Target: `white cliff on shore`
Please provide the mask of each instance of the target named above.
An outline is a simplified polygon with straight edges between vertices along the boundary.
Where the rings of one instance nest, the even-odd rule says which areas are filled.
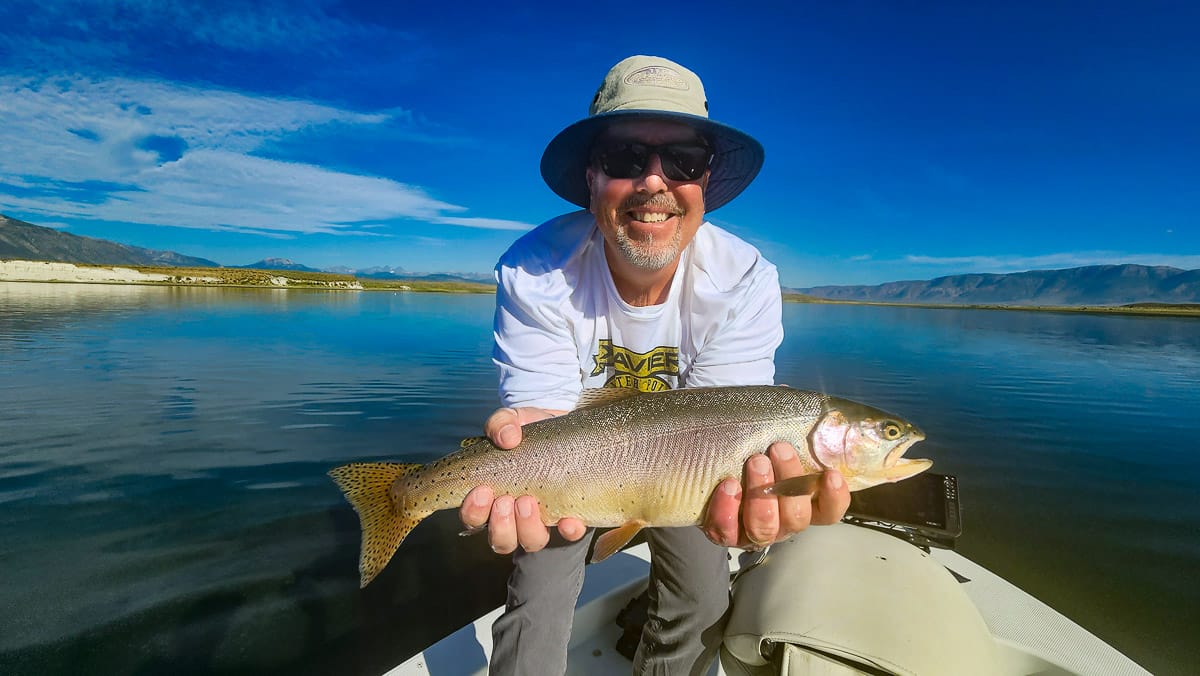
[[[150,273],[119,266],[82,266],[69,263],[19,260],[0,260],[0,281],[132,284],[145,284],[218,285],[231,283],[218,276],[186,274],[181,270],[181,274]],[[272,287],[293,287],[362,290],[362,284],[356,280],[323,280],[306,278],[299,274],[294,277],[274,274],[265,282]],[[187,269],[188,273],[194,273],[194,269]]]

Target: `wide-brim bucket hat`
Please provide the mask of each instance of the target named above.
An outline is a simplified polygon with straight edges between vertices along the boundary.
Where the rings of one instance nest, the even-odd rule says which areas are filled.
[[[686,68],[665,58],[639,55],[623,59],[608,72],[594,98],[587,117],[567,127],[551,140],[542,156],[541,173],[548,186],[557,194],[575,205],[588,209],[590,197],[586,176],[593,144],[606,128],[614,123],[636,120],[656,120],[682,123],[697,130],[712,144],[714,152],[705,199],[705,212],[711,212],[735,198],[753,181],[764,163],[763,146],[751,136],[731,126],[709,119],[707,99],[699,76]]]

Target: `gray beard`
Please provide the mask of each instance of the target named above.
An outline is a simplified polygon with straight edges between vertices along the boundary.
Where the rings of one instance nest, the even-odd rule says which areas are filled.
[[[617,246],[624,258],[635,267],[645,270],[661,270],[676,260],[681,251],[682,235],[682,229],[677,227],[669,240],[662,245],[656,245],[653,235],[643,240],[634,240],[629,237],[627,229],[620,225],[615,232]]]

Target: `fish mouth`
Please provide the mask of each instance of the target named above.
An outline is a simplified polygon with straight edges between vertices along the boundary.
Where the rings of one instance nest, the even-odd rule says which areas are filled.
[[[872,467],[857,476],[847,477],[851,490],[858,490],[885,483],[893,483],[912,477],[932,467],[934,461],[920,458],[912,459],[902,457],[914,444],[925,439],[924,433],[911,425],[908,430],[909,437],[896,445],[878,466]]]
[[[879,475],[887,481],[892,482],[903,480],[920,473],[930,468],[933,464],[932,460],[926,459],[900,459],[890,466],[885,466]]]
[[[909,478],[926,470],[932,466],[933,460],[917,458],[910,459],[902,457],[913,445],[925,439],[924,433],[914,427],[910,431],[910,438],[899,444],[887,455],[876,477],[888,482],[894,482]]]
[[[910,438],[899,444],[888,453],[882,464],[884,469],[889,469],[900,464],[922,461],[918,459],[914,460],[902,460],[902,456],[915,444],[925,439],[925,435],[919,430],[913,428],[910,432]]]
[[[859,490],[886,483],[894,483],[914,476],[932,467],[934,461],[927,459],[900,459],[889,467],[880,467],[874,470],[854,476],[846,475],[845,478],[851,491]]]
[[[865,472],[854,477],[847,477],[846,479],[851,491],[865,489],[882,484],[892,484],[920,474],[934,465],[934,461],[919,457],[903,457],[889,466],[877,468],[870,472]]]

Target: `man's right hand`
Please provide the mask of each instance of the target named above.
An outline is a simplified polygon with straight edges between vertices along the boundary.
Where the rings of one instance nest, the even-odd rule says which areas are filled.
[[[547,545],[550,535],[548,527],[543,523],[537,499],[528,495],[517,497],[506,495],[496,497],[489,486],[481,485],[470,491],[460,507],[460,518],[466,527],[475,528],[487,524],[489,542],[493,550],[501,554],[509,554],[519,546],[530,552],[538,551]],[[521,442],[521,427],[529,423],[563,414],[564,411],[528,407],[499,409],[490,416],[485,425],[485,434],[498,448],[514,449]],[[560,535],[568,541],[576,541],[586,533],[586,527],[579,519],[563,518],[556,524]]]

